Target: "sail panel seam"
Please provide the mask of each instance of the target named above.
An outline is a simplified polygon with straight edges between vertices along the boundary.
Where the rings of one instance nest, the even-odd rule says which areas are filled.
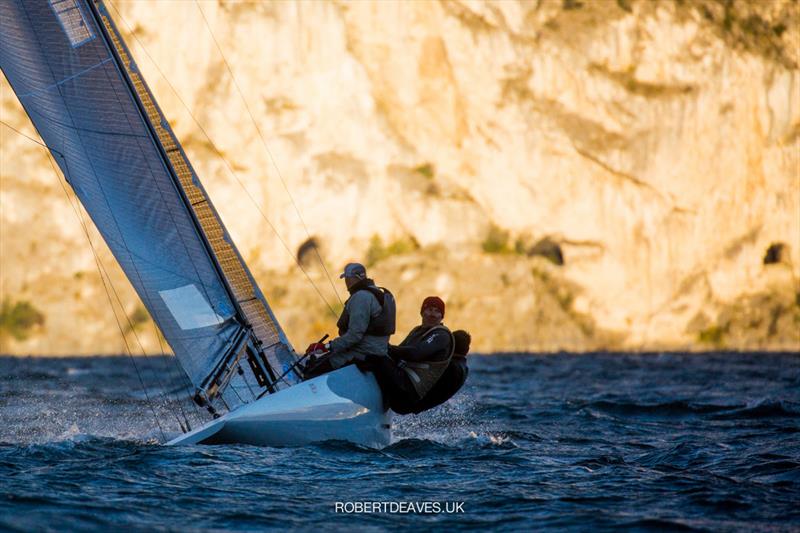
[[[127,133],[107,131],[99,130],[95,129],[72,126],[50,117],[36,109],[24,107],[29,114],[35,114],[40,116],[44,120],[46,120],[53,124],[78,132],[93,133],[93,134],[133,138],[147,139],[147,135],[141,135],[133,133]]]
[[[18,96],[19,99],[25,98],[56,88],[65,83],[81,76],[113,60],[109,57],[102,61],[66,78],[42,88],[34,90]]]

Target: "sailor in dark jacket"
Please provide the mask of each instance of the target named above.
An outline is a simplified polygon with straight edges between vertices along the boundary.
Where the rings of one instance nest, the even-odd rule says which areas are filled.
[[[439,297],[432,296],[424,299],[421,309],[422,324],[415,327],[398,346],[389,345],[389,355],[391,359],[383,358],[369,358],[369,369],[374,372],[383,393],[385,403],[398,414],[407,414],[413,412],[414,406],[432,390],[439,379],[449,367],[454,352],[454,339],[450,331],[442,322],[446,305]]]
[[[466,356],[469,352],[471,337],[469,333],[463,330],[458,330],[453,332],[455,347],[453,356],[448,367],[430,391],[418,402],[412,406],[411,411],[415,414],[431,409],[447,401],[459,391],[467,379],[469,370],[466,363]]]

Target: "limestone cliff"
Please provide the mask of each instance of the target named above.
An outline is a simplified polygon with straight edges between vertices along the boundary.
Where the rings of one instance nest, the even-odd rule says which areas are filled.
[[[447,323],[472,330],[477,350],[709,349],[800,349],[800,6],[797,1],[684,0],[659,2],[626,0],[378,2],[199,2],[146,2],[113,0],[106,3],[241,251],[294,342],[300,346],[333,328],[344,290],[335,275],[348,260],[370,260],[372,277],[398,293],[401,332],[416,323],[420,299],[435,292],[448,300]],[[0,294],[7,303],[0,351],[19,353],[93,353],[145,349],[158,352],[160,341],[140,303],[90,226],[109,289],[108,296],[82,226],[43,149],[3,126],[0,159]],[[0,107],[3,122],[33,135],[32,128],[4,79]],[[42,316],[28,316],[29,330],[14,337],[10,308],[28,301]],[[333,279],[331,283],[312,249],[317,249]]]

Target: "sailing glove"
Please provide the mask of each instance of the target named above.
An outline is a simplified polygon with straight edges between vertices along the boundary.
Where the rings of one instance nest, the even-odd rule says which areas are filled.
[[[321,343],[313,343],[308,346],[308,347],[305,353],[307,354],[312,353],[326,352],[329,350],[327,349],[326,349],[325,345]]]

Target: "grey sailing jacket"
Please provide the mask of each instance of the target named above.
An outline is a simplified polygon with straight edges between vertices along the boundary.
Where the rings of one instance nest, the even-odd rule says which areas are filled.
[[[367,355],[380,355],[387,356],[389,336],[374,336],[365,334],[371,319],[380,315],[381,307],[376,297],[367,290],[360,290],[351,296],[347,304],[347,309],[350,315],[348,329],[343,335],[331,341],[330,346],[334,359],[342,364],[354,359],[362,360]],[[345,354],[352,356],[342,359]]]

